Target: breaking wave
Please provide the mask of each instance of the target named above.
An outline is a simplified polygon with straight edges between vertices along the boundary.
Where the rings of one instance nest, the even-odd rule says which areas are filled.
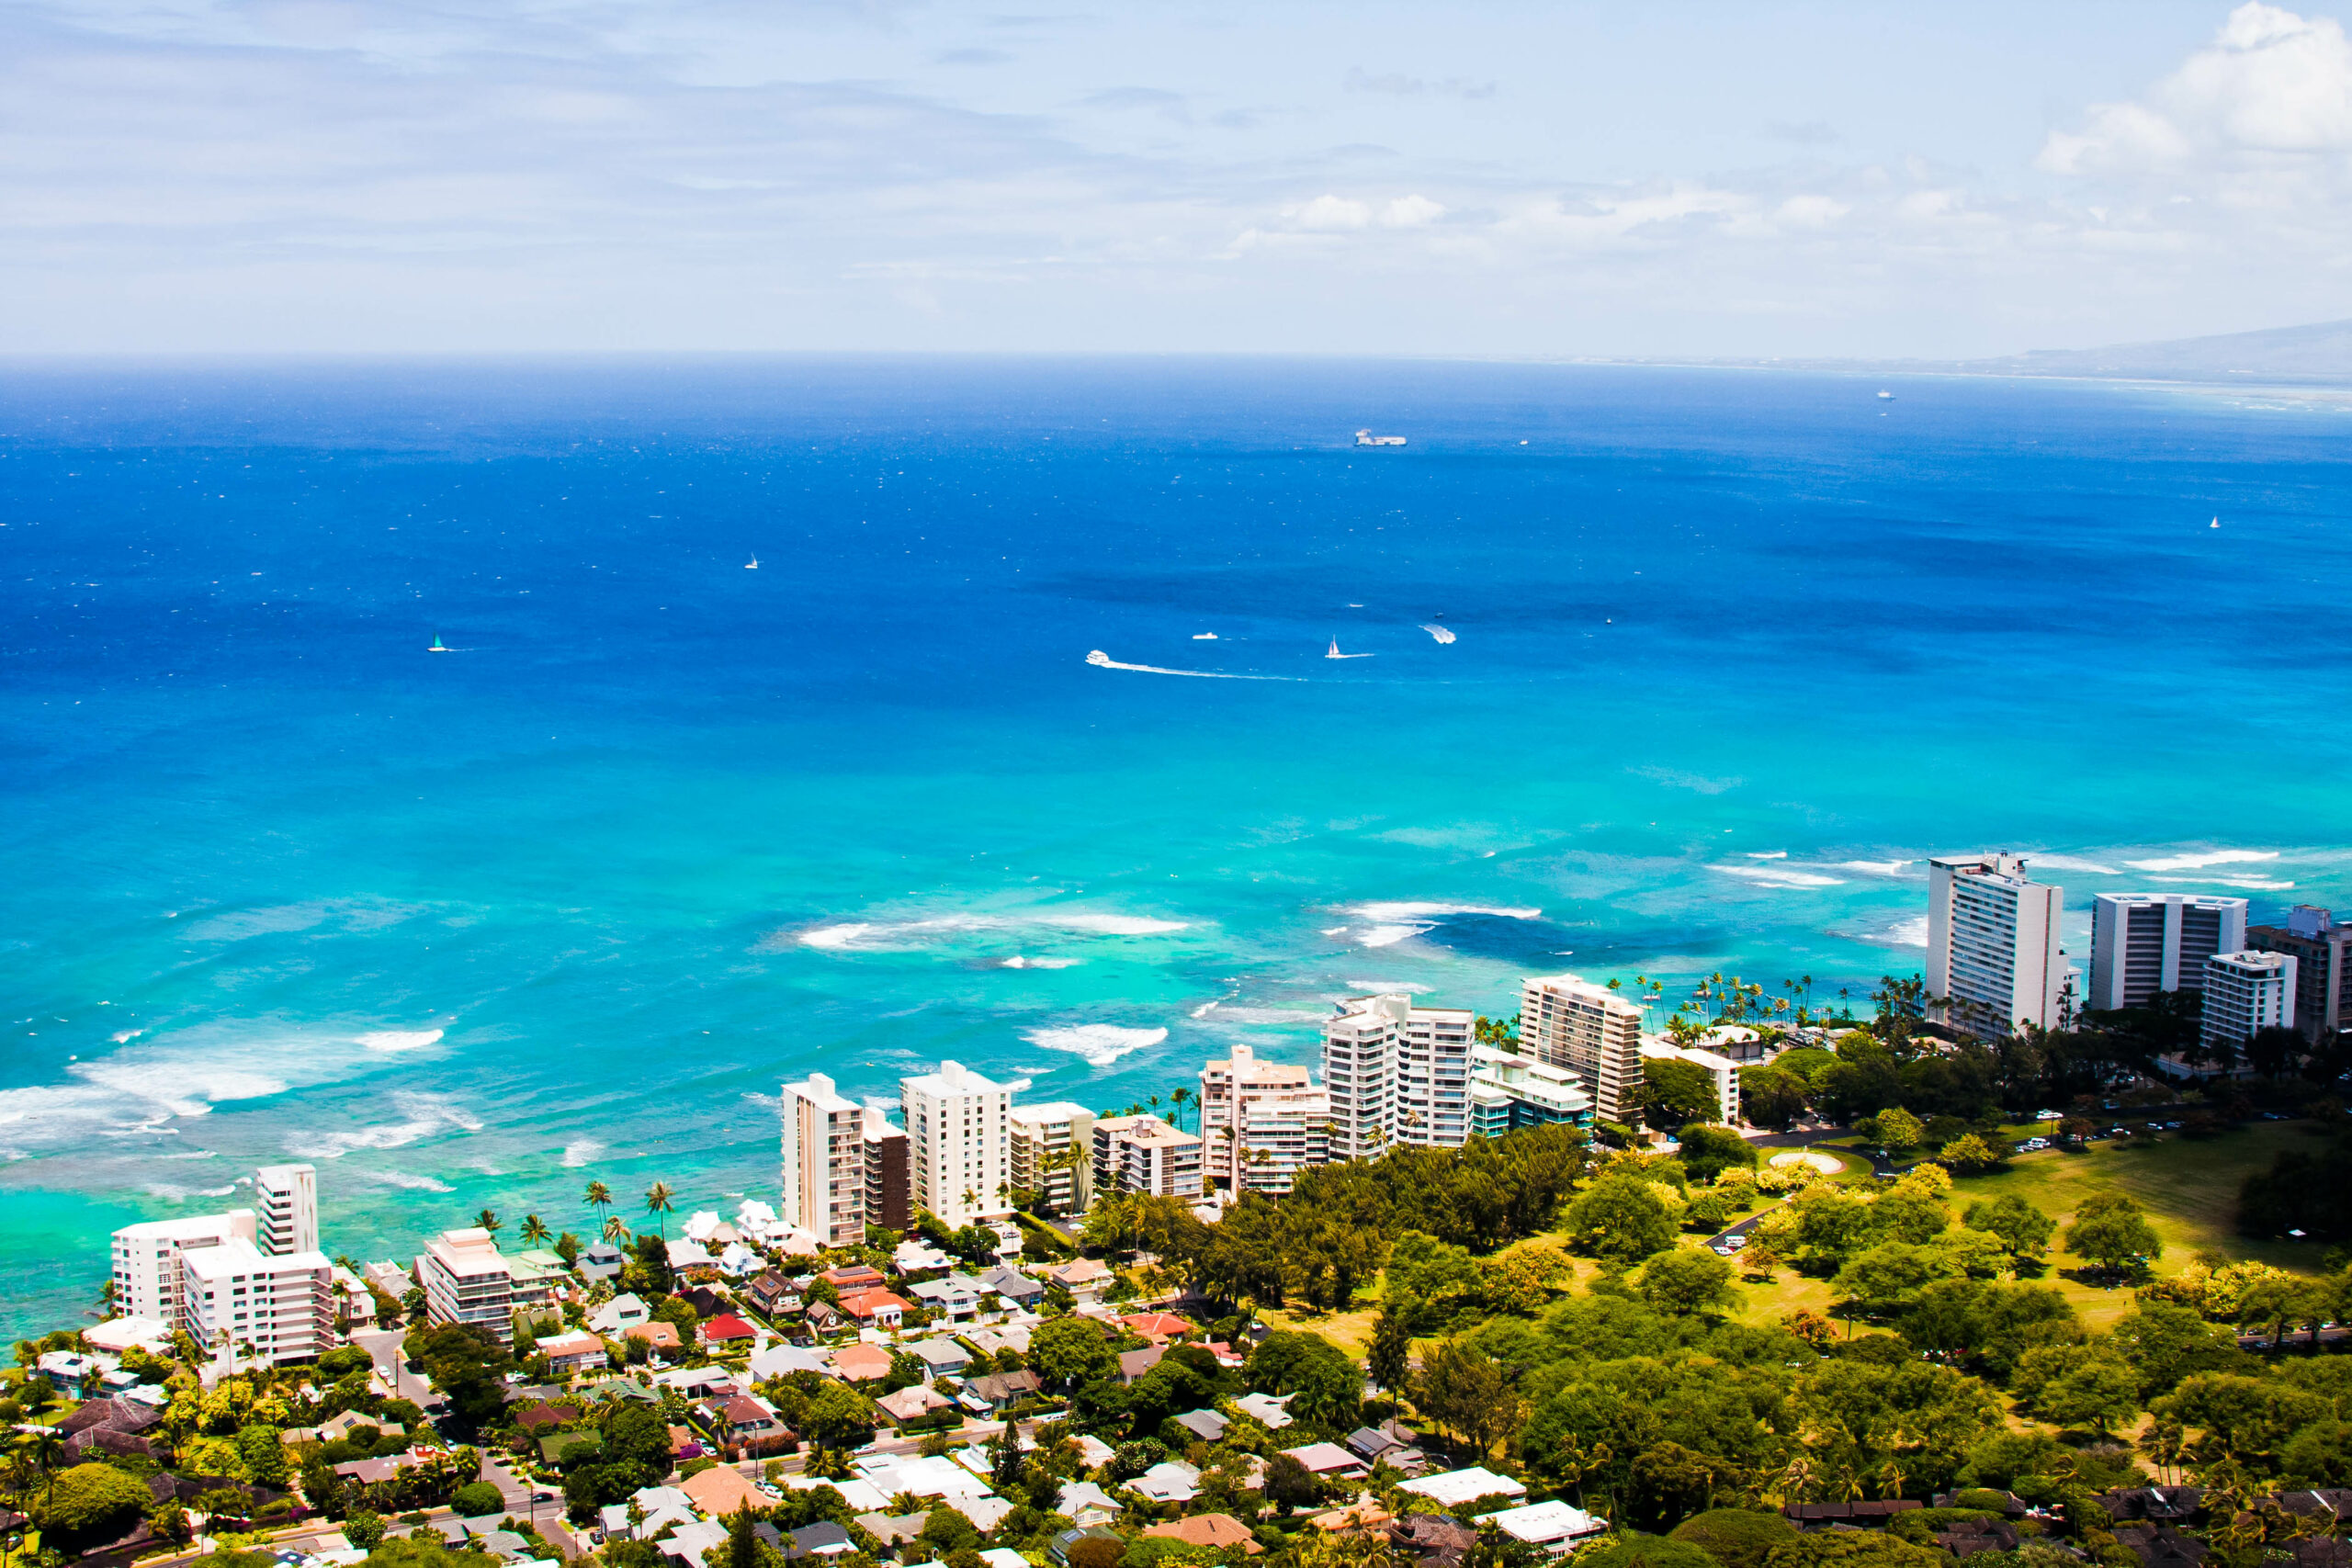
[[[1165,1027],[1142,1028],[1099,1024],[1080,1025],[1046,1027],[1025,1032],[1022,1038],[1039,1047],[1077,1055],[1093,1066],[1107,1066],[1132,1052],[1163,1043],[1170,1033]]]

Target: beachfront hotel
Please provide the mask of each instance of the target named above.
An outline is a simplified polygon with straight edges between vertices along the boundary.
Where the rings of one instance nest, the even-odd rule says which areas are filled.
[[[951,1060],[943,1062],[938,1071],[900,1079],[904,1125],[909,1138],[913,1201],[952,1228],[1010,1215],[1009,1113],[1013,1086],[987,1078]]]
[[[2024,1023],[2046,1029],[2060,1027],[2067,1010],[2070,976],[2060,942],[2063,889],[2029,879],[2023,856],[1978,854],[1930,859],[1928,952],[1924,981],[1931,1004],[1928,1017],[1973,1035],[2008,1035]]]
[[[1474,1015],[1467,1010],[1419,1008],[1406,993],[1349,998],[1324,1025],[1324,1077],[1331,1111],[1330,1159],[1373,1156],[1389,1145],[1459,1146],[1467,1137],[1470,1039]]]
[[[1304,1066],[1258,1060],[1250,1045],[1236,1043],[1228,1058],[1208,1062],[1199,1075],[1199,1100],[1206,1179],[1237,1195],[1243,1191],[1288,1192],[1299,1169],[1329,1160],[1331,1099]]]
[[[2247,900],[2240,897],[2182,894],[2102,894],[2094,898],[2088,993],[2083,1005],[2091,1010],[2109,1010],[2144,1006],[2156,992],[2202,989],[2206,961],[2216,953],[2243,951],[2247,945]]]
[[[425,1294],[430,1320],[436,1324],[478,1324],[503,1335],[509,1329],[514,1296],[513,1273],[490,1232],[476,1226],[447,1231],[431,1242],[416,1262],[416,1276]]]
[[[831,1077],[817,1073],[801,1083],[782,1086],[781,1218],[801,1228],[831,1246],[862,1246],[865,1232],[866,1161],[865,1118],[862,1106],[840,1095]]]
[[[125,1315],[151,1319],[175,1327],[181,1323],[184,1286],[181,1259],[185,1255],[241,1241],[252,1245],[256,1235],[256,1215],[248,1208],[220,1213],[136,1224],[116,1230],[111,1236],[111,1258],[116,1308]]]
[[[1623,1123],[1631,1121],[1637,1111],[1643,1079],[1641,1038],[1642,1009],[1615,992],[1572,975],[1526,978],[1522,983],[1519,1042],[1521,1052],[1549,1066],[1573,1071],[1581,1083],[1600,1118]]]

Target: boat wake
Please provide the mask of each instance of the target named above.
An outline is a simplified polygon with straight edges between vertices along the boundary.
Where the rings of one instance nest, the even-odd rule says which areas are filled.
[[[1195,678],[1254,681],[1298,681],[1304,678],[1188,671],[1124,662],[1112,660],[1103,650],[1091,650],[1084,661],[1092,666],[1107,669]]]
[[[1456,641],[1456,636],[1451,629],[1436,625],[1424,625],[1420,628],[1430,635],[1439,645],[1451,645]]]

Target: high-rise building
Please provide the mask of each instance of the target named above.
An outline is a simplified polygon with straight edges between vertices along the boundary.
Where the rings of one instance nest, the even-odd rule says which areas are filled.
[[[2352,1028],[2352,974],[2347,974],[2347,953],[2352,952],[2352,922],[2336,922],[2328,909],[2306,905],[2293,908],[2284,927],[2260,926],[2247,928],[2245,946],[2294,956],[2298,964],[2294,1024],[2310,1039],[2317,1041],[2323,1034]]]
[[[913,1201],[952,1228],[1010,1214],[1009,1114],[1012,1086],[989,1079],[953,1061],[944,1061],[938,1072],[902,1078],[900,1088],[910,1149]]]
[[[1069,1100],[1012,1106],[1009,1113],[1008,1168],[1012,1188],[1036,1194],[1038,1202],[1060,1214],[1081,1213],[1089,1205],[1092,1190],[1092,1132],[1097,1118],[1089,1110]]]
[[[123,1314],[149,1318],[178,1327],[183,1314],[181,1255],[239,1242],[253,1243],[256,1235],[256,1215],[253,1210],[240,1209],[224,1213],[135,1224],[115,1231],[111,1239],[111,1265],[116,1292],[115,1305]]]
[[[1140,1114],[1101,1118],[1092,1126],[1094,1180],[1096,1190],[1198,1199],[1203,1193],[1202,1139],[1179,1130],[1157,1116]]]
[[[2240,951],[2247,945],[2247,899],[2188,894],[2100,894],[2094,898],[2087,1009],[2104,1010],[2142,1007],[2157,992],[2201,988],[2206,960],[2217,953]]]
[[[333,1345],[333,1318],[330,1299],[333,1265],[316,1249],[268,1256],[241,1235],[218,1245],[180,1252],[178,1259],[182,1279],[181,1308],[175,1326],[184,1327],[200,1347],[216,1354],[250,1355],[277,1364],[312,1360]]]
[[[319,1251],[318,1200],[315,1167],[307,1163],[262,1167],[254,1174],[254,1190],[257,1222],[256,1245],[262,1253],[273,1256],[290,1256]]]
[[[1329,1162],[1331,1113],[1329,1095],[1315,1084],[1307,1067],[1258,1060],[1250,1045],[1238,1043],[1227,1059],[1209,1061],[1199,1075],[1200,1123],[1204,1145],[1206,1179],[1234,1193],[1249,1190],[1289,1192],[1299,1169]]]
[[[2225,1060],[2242,1059],[2245,1043],[2262,1028],[2294,1027],[2298,962],[2292,955],[2259,951],[2243,951],[2212,955],[2205,964],[2201,1041],[2209,1054],[2232,1053]]]
[[[1991,1037],[2013,1033],[2022,1023],[2050,1029],[2064,1024],[2071,980],[2061,944],[2062,888],[2029,880],[2024,857],[2003,854],[1933,858],[1929,863],[1929,924],[1925,987],[1939,1003],[1929,1009],[1928,1017],[1970,1033]]]
[[[1473,1014],[1465,1010],[1419,1008],[1405,993],[1352,998],[1341,1002],[1324,1030],[1324,1074],[1330,1111],[1329,1158],[1369,1157],[1394,1144],[1458,1147],[1469,1134],[1468,1094]]]
[[[1594,1104],[1577,1075],[1567,1068],[1547,1065],[1528,1056],[1481,1044],[1473,1046],[1470,1100],[1473,1135],[1492,1139],[1519,1129],[1563,1122],[1589,1129],[1594,1118]]]
[[[865,1223],[902,1233],[911,1228],[912,1213],[910,1141],[906,1133],[889,1121],[880,1107],[865,1106],[862,1126]]]
[[[832,1246],[863,1245],[865,1228],[865,1118],[862,1107],[840,1095],[831,1077],[817,1073],[804,1082],[782,1086],[781,1217]]]
[[[470,1227],[447,1231],[429,1244],[417,1261],[417,1276],[426,1296],[429,1318],[436,1324],[485,1324],[503,1336],[510,1323],[513,1302],[513,1281],[509,1267],[488,1230]]]
[[[1519,1042],[1521,1052],[1545,1065],[1570,1070],[1578,1077],[1600,1118],[1623,1123],[1637,1115],[1643,1077],[1640,1044],[1642,1009],[1611,990],[1572,975],[1526,978],[1522,983]]]

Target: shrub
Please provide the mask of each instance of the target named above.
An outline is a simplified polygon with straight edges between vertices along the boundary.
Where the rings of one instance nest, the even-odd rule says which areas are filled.
[[[1721,1568],[1717,1560],[1697,1545],[1685,1540],[1628,1531],[1611,1542],[1578,1554],[1577,1568]]]
[[[1781,1515],[1740,1508],[1718,1508],[1691,1517],[1670,1532],[1668,1539],[1699,1547],[1724,1568],[1758,1568],[1772,1547],[1795,1538],[1799,1531]]]
[[[110,1536],[146,1510],[153,1501],[147,1488],[129,1474],[108,1464],[87,1463],[74,1466],[56,1474],[51,1487],[35,1495],[31,1513],[45,1532],[75,1538]]]
[[[474,1481],[458,1489],[451,1500],[452,1509],[461,1517],[473,1517],[501,1513],[503,1509],[503,1496],[496,1486],[487,1482]]]
[[[1124,1540],[1109,1537],[1086,1537],[1071,1544],[1067,1554],[1069,1568],[1116,1568],[1128,1545]]]

